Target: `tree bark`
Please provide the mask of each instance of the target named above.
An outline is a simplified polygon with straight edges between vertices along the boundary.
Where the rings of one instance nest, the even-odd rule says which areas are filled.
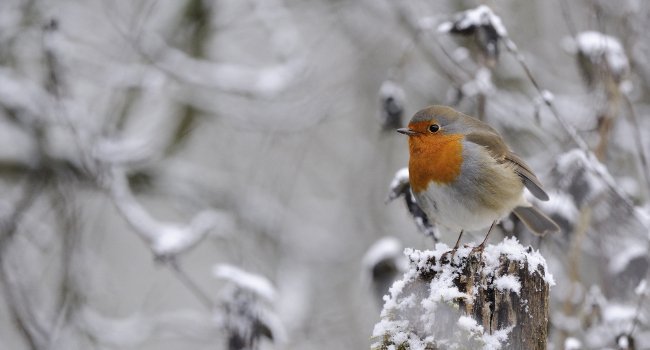
[[[487,252],[491,246],[486,247],[485,257],[482,252],[461,248],[450,262],[451,253],[408,251],[412,269],[406,272],[402,280],[396,282],[382,313],[382,319],[375,328],[373,349],[386,349],[392,344],[397,349],[409,349],[415,347],[430,349],[463,348],[516,349],[542,350],[547,348],[549,297],[549,283],[553,278],[545,272],[545,262],[539,253],[521,246],[514,240],[521,249],[514,254],[509,250]]]
[[[491,276],[481,273],[480,253],[470,254],[468,261],[464,267],[462,276],[454,281],[460,290],[471,294],[476,289],[478,293],[473,303],[461,299],[457,302],[466,315],[470,315],[491,334],[498,330],[513,327],[508,337],[509,341],[503,348],[508,349],[520,349],[541,350],[546,349],[547,344],[549,301],[549,285],[539,273],[530,273],[527,263],[522,264],[518,261],[509,260],[506,256],[501,255],[499,269]],[[492,282],[500,277],[507,275],[516,276],[522,285],[519,294],[511,290],[500,291]]]

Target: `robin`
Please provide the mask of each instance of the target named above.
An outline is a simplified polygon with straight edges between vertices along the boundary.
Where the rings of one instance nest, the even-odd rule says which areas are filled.
[[[418,203],[428,216],[447,228],[461,231],[453,251],[458,248],[464,230],[478,230],[490,226],[484,240],[477,248],[482,250],[494,225],[512,211],[533,233],[540,235],[559,231],[557,224],[529,203],[523,195],[524,186],[536,197],[546,202],[549,198],[540,182],[529,166],[506,145],[498,132],[482,121],[445,106],[431,106],[417,112],[410,121],[407,128],[401,128],[396,131],[409,136],[409,179],[413,193]]]

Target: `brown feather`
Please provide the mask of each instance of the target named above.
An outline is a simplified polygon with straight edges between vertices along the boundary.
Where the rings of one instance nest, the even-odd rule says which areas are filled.
[[[528,190],[536,197],[541,200],[546,201],[549,199],[540,182],[530,167],[518,156],[511,151],[503,141],[500,135],[493,130],[485,131],[473,131],[464,136],[466,140],[485,147],[495,159],[500,162],[507,162],[515,166],[515,170]]]

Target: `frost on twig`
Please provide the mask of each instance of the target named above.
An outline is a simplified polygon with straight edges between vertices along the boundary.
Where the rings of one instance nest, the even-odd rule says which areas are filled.
[[[172,258],[195,247],[211,230],[217,227],[224,218],[217,212],[210,210],[203,211],[195,215],[188,224],[182,224],[157,221],[149,213],[134,197],[129,186],[125,172],[115,166],[110,176],[109,187],[112,199],[120,213],[142,239],[149,244],[150,248],[157,258]]]
[[[300,41],[300,35],[285,11],[280,10],[281,5],[278,1],[272,18],[265,17],[272,11],[257,11],[258,18],[267,28],[271,35],[269,51],[276,51],[281,60],[261,67],[232,62],[217,62],[206,59],[195,58],[179,49],[171,46],[162,38],[152,33],[142,33],[137,42],[138,48],[143,56],[152,62],[153,66],[184,83],[204,88],[220,90],[231,93],[247,95],[263,98],[270,98],[282,92],[297,80],[306,67],[305,53]],[[258,8],[268,8],[268,1],[266,6],[263,1],[257,4]]]
[[[218,321],[222,324],[228,335],[227,345],[229,350],[252,350],[257,348],[261,339],[265,338],[277,343],[283,343],[286,337],[284,328],[278,316],[267,306],[275,300],[276,291],[272,284],[264,277],[244,271],[234,266],[228,265],[216,265],[213,270],[215,277],[228,281],[230,284],[222,293],[223,314],[217,316]]]
[[[562,43],[565,50],[570,53],[575,54],[578,60],[579,67],[588,86],[592,87],[604,77],[611,77],[616,84],[622,83],[629,73],[630,68],[628,59],[623,46],[617,38],[594,31],[586,31],[577,34],[575,38],[565,38]]]
[[[592,227],[598,232],[608,232],[608,234],[592,236],[583,249],[585,254],[595,254],[595,257],[605,261],[612,278],[622,277],[632,262],[636,261],[648,266],[647,252],[650,244],[647,233],[649,221],[642,208],[635,207],[622,191],[604,165],[597,160],[593,154],[585,152],[579,149],[574,149],[559,156],[550,176],[555,182],[555,186],[563,195],[557,200],[562,200],[564,204],[557,202],[556,211],[564,211],[568,208],[574,213],[570,215],[576,219],[578,212],[587,210],[594,214],[589,215]],[[634,275],[621,278],[620,282],[628,284],[637,282],[643,277],[638,274],[644,270],[635,268],[628,272],[636,271]],[[626,293],[634,289],[631,284],[628,288],[618,288],[619,292]],[[599,244],[597,250],[593,244]]]
[[[502,39],[507,38],[508,33],[499,16],[495,15],[493,11],[486,5],[481,5],[476,8],[457,13],[452,21],[446,21],[439,25],[438,32],[447,32],[466,36],[473,35],[476,43],[481,51],[487,65],[492,68],[498,59],[499,53],[499,43]]]
[[[555,283],[540,253],[524,247],[514,237],[499,244],[487,246],[482,254],[471,247],[460,248],[449,262],[449,247],[439,242],[433,251],[404,250],[411,264],[401,279],[394,283],[385,299],[380,321],[374,327],[372,349],[434,349],[440,347],[450,348],[517,349],[546,349],[549,287]]]
[[[439,232],[437,226],[429,219],[424,211],[420,208],[411,192],[411,189],[409,181],[409,173],[408,168],[403,168],[397,171],[389,187],[389,193],[386,201],[389,202],[403,195],[406,206],[414,221],[419,231],[426,236],[431,238],[437,243],[439,239]]]

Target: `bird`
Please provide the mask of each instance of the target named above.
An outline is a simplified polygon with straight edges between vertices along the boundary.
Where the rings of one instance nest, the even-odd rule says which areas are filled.
[[[497,222],[512,212],[535,234],[542,235],[560,230],[555,222],[532,205],[524,196],[524,186],[534,196],[545,202],[550,199],[538,178],[522,158],[511,151],[499,133],[485,122],[457,111],[450,107],[435,104],[416,112],[406,128],[396,130],[408,136],[409,152],[409,179],[414,197],[427,216],[448,229],[461,231],[453,250],[458,249],[463,232],[480,230],[489,226],[489,230],[481,244],[475,248],[482,250],[493,228]]]

